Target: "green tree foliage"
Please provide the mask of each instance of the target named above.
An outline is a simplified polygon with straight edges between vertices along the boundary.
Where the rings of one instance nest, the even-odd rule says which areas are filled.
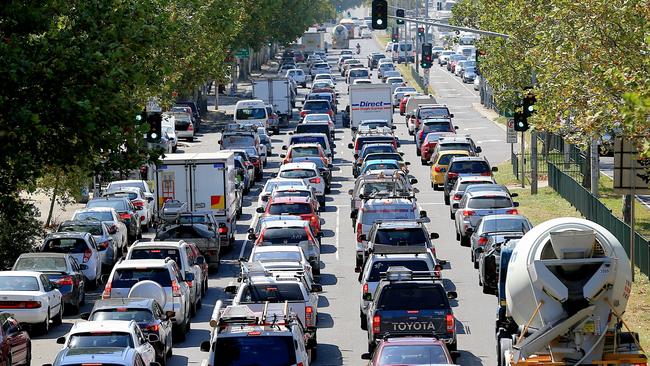
[[[478,47],[486,51],[485,61],[481,65],[482,72],[494,89],[499,105],[507,109],[518,103],[525,88],[533,86],[537,97],[537,113],[530,121],[540,130],[560,132],[576,142],[584,144],[592,138],[597,138],[606,132],[620,131],[629,138],[635,138],[638,144],[648,153],[650,122],[647,109],[650,72],[650,4],[648,0],[586,0],[582,1],[560,0],[462,0],[453,9],[453,23],[510,34],[507,40],[487,37],[481,38]]]

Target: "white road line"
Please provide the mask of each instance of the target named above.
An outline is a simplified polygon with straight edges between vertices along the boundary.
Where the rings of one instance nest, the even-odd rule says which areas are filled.
[[[334,233],[336,240],[335,238],[336,255],[336,259],[338,262],[339,258],[339,234],[338,236],[339,230],[339,223],[340,214],[337,214],[336,217],[336,229]]]
[[[418,204],[422,205],[445,205],[444,203],[440,202],[441,203],[435,202],[425,202],[421,203]]]
[[[468,128],[463,128],[463,130],[467,131],[472,130],[476,130],[489,129],[489,127],[472,127]]]
[[[243,258],[245,250],[248,245],[249,241],[250,243],[249,239],[246,239],[242,245],[238,259],[241,258]]]
[[[476,141],[476,143],[480,143],[497,142],[504,142],[504,140],[496,139],[491,139],[493,140],[488,140]]]

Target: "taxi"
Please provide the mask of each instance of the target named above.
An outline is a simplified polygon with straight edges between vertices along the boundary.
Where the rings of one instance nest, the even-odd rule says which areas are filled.
[[[443,150],[435,153],[431,158],[431,173],[430,171],[431,187],[435,190],[441,190],[444,182],[444,177],[449,164],[453,157],[470,156],[469,152],[465,150]]]

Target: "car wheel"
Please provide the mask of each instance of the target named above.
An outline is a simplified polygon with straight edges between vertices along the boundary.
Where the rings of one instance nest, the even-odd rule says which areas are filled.
[[[444,201],[445,205],[449,205],[450,203],[450,198],[449,196],[445,194],[444,197]]]
[[[421,152],[416,146],[416,156],[421,156]]]
[[[170,346],[166,353],[166,358],[171,358],[173,355],[173,347]]]
[[[80,310],[81,302],[81,290],[79,290],[79,292],[77,296],[75,304],[71,304],[68,310],[70,314],[78,314]]]
[[[460,236],[460,242],[461,246],[465,246],[466,247],[470,246],[470,238],[459,234]]]
[[[456,241],[460,241],[460,235],[457,231],[456,234]]]
[[[53,325],[58,325],[62,324],[62,320],[63,314],[65,310],[65,304],[62,300],[61,302],[60,308],[59,312],[52,320]]]
[[[360,311],[360,325],[362,330],[367,330],[367,319],[361,310]]]
[[[194,141],[194,137],[190,137],[186,139],[190,142],[193,142]]]
[[[188,318],[185,326],[184,333],[186,334],[190,332],[191,328],[191,323],[189,318]]]
[[[82,285],[80,288],[81,295],[80,293],[80,299],[79,303],[81,306],[85,305],[86,301],[85,296],[85,290]]]
[[[198,299],[196,299],[196,301],[192,303],[190,307],[190,311],[189,316],[191,317],[195,317],[197,312],[197,305]],[[189,320],[188,321],[189,323]]]
[[[455,214],[450,211],[450,218],[451,220],[455,220]]]

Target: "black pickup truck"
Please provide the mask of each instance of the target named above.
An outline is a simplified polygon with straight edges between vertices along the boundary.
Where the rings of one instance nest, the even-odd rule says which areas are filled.
[[[367,311],[368,339],[368,349],[371,354],[379,341],[388,335],[393,336],[433,336],[446,343],[449,351],[456,351],[457,346],[454,316],[449,301],[457,297],[457,293],[452,291],[446,292],[441,282],[433,272],[420,272],[412,271],[404,267],[389,267],[373,294],[368,293],[364,294],[364,300],[372,301]]]

